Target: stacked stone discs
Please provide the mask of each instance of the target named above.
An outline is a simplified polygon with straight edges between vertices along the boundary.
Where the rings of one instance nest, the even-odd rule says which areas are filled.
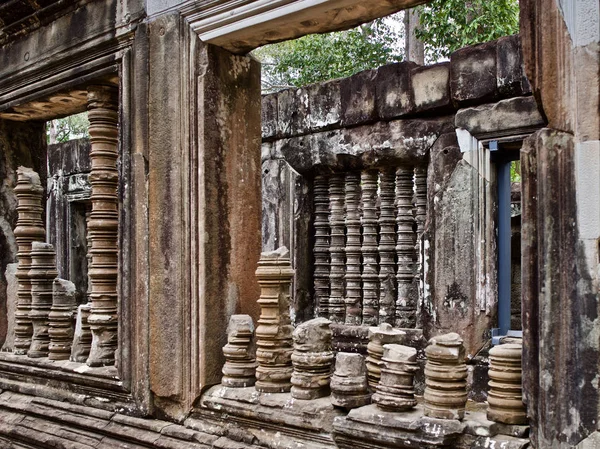
[[[74,333],[73,324],[73,319],[75,311],[77,307],[76,296],[76,289],[75,284],[67,280],[56,278],[53,282],[52,307],[49,316],[49,328],[48,333],[50,338],[48,359],[55,360],[68,360],[71,352]]]
[[[384,347],[384,352],[382,360],[384,365],[381,371],[381,377],[372,400],[382,409],[388,411],[402,411],[412,409],[417,403],[415,398],[414,381],[414,375],[418,370],[416,349],[402,345],[392,344],[386,344]]]
[[[488,395],[488,406],[487,416],[489,420],[506,424],[527,424],[526,410],[522,400],[522,345],[512,343],[496,346],[490,350],[489,384],[490,388]]]
[[[368,378],[369,388],[374,391],[380,379],[382,366],[383,346],[386,344],[399,343],[403,335],[405,335],[403,331],[393,328],[389,323],[383,323],[376,327],[369,327],[369,342],[367,346],[368,355],[366,359],[366,365],[368,373]]]
[[[370,401],[371,396],[368,390],[367,374],[364,357],[360,354],[339,352],[336,357],[335,370],[331,380],[331,401],[334,406],[350,409],[367,405]]]
[[[239,388],[251,386],[255,385],[255,379],[256,361],[253,352],[252,342],[254,333],[254,325],[252,319],[249,315],[234,315],[230,318],[227,332],[228,334],[228,342],[223,348],[223,353],[226,360],[222,370],[223,376],[221,381],[222,385],[234,388]]]
[[[427,360],[425,370],[426,385],[424,395],[425,415],[430,417],[446,419],[463,419],[467,397],[466,383],[467,373],[467,368],[464,361],[465,351],[461,337],[456,332],[432,338],[429,345],[426,349]]]
[[[330,329],[331,322],[324,318],[317,318],[301,324],[295,330],[293,334],[294,350],[292,357],[293,369],[291,394],[293,398],[307,400],[327,396],[330,390],[330,381],[334,356],[332,349],[332,333]]]

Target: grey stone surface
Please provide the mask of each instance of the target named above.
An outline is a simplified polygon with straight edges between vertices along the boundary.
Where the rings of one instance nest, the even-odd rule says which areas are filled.
[[[458,107],[492,101],[497,97],[496,61],[496,41],[464,48],[452,53],[450,59],[451,68],[450,73],[450,88],[453,103]]]
[[[372,122],[377,119],[376,98],[376,90],[377,70],[367,70],[356,74],[348,78],[340,80],[341,84],[341,90],[342,126],[350,126]]]
[[[17,304],[17,299],[18,281],[16,277],[16,274],[18,263],[12,263],[7,265],[5,272],[6,284],[6,313],[7,319],[6,338],[2,347],[2,351],[12,351],[15,337],[14,332],[14,316]]]
[[[446,62],[433,65],[415,68],[411,72],[411,81],[412,97],[414,105],[414,112],[418,113],[427,111],[428,113],[449,111],[453,108],[450,96],[449,78],[450,72],[450,62]]]
[[[413,100],[410,86],[411,70],[417,66],[414,62],[403,62],[402,63],[388,64],[377,69],[376,88],[376,101],[379,118],[388,120],[404,115],[412,111],[412,104]]]

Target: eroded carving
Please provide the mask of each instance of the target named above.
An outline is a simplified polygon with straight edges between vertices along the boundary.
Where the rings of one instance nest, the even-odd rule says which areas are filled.
[[[374,392],[379,381],[381,376],[381,369],[383,365],[382,360],[384,350],[383,347],[386,344],[400,343],[400,341],[405,334],[402,330],[394,329],[389,323],[383,323],[376,327],[369,328],[369,342],[367,346],[367,351],[368,355],[366,359],[366,366],[368,373],[368,381],[370,390]]]
[[[77,307],[76,296],[77,293],[75,284],[67,280],[56,278],[52,284],[52,307],[49,316],[49,328],[48,333],[50,338],[48,359],[55,360],[65,360],[69,359],[71,352],[74,334],[74,315]]]
[[[229,387],[238,388],[253,386],[255,383],[256,360],[254,354],[253,340],[254,332],[254,325],[252,319],[249,315],[232,315],[229,321],[227,332],[228,338],[228,343],[223,347],[223,351],[226,361],[222,370],[223,375],[221,381],[222,385]]]
[[[399,411],[408,410],[414,407],[417,403],[414,394],[414,375],[418,370],[416,349],[398,344],[385,344],[382,362],[381,377],[372,399],[382,410],[393,411]]]
[[[333,405],[347,409],[357,408],[370,403],[371,396],[368,390],[367,372],[364,358],[361,354],[340,352],[336,355],[335,370],[331,379],[331,401]]]

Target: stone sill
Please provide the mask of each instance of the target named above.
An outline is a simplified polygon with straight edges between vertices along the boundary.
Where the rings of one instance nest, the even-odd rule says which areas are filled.
[[[76,373],[82,375],[90,376],[113,380],[118,380],[118,372],[115,366],[95,367],[90,367],[84,363],[74,362],[67,360],[51,360],[47,358],[30,358],[25,355],[17,355],[7,352],[0,352],[0,367],[4,364],[3,362],[39,368],[46,370],[58,371],[68,373]]]

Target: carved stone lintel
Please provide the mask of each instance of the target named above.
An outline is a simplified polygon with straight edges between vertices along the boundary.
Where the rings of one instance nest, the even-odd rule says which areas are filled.
[[[332,333],[330,327],[331,322],[324,318],[317,318],[298,325],[293,334],[294,350],[292,355],[293,369],[291,394],[293,398],[308,400],[328,396],[330,389],[330,381],[334,356],[332,349]]]
[[[414,407],[417,403],[414,394],[414,375],[418,370],[418,366],[416,362],[417,356],[417,352],[415,348],[394,344],[387,344],[383,346],[384,351],[382,360],[383,364],[380,381],[373,396],[373,402],[377,404],[382,410],[391,411],[399,411],[408,410]]]
[[[379,281],[380,285],[379,306],[379,323],[388,323],[392,325],[395,323],[396,287],[396,230],[395,207],[395,173],[391,170],[385,170],[380,173],[380,192],[379,241]]]
[[[323,175],[316,175],[314,182],[314,205],[315,209],[314,222],[315,233],[314,254],[315,259],[314,264],[315,268],[314,275],[315,302],[317,307],[317,312],[318,316],[329,318],[329,299],[330,291],[329,284],[330,264],[329,253],[330,239],[329,216],[329,186],[327,177]]]
[[[74,332],[74,316],[77,306],[76,297],[77,293],[75,284],[67,280],[57,278],[53,280],[52,307],[49,316],[49,335],[50,339],[49,350],[49,359],[54,360],[68,360],[70,356],[72,347]]]
[[[221,382],[224,386],[235,388],[241,388],[255,385],[255,377],[256,363],[253,344],[254,326],[252,319],[249,315],[234,315],[230,318],[227,331],[228,337],[228,343],[223,347],[223,351],[226,361],[222,369],[223,375]]]
[[[31,252],[31,268],[29,272],[29,276],[31,281],[31,292],[32,296],[31,309],[29,313],[29,317],[32,321],[33,329],[32,339],[30,348],[27,354],[30,358],[46,357],[49,351],[48,347],[50,340],[48,331],[49,327],[49,315],[52,305],[52,283],[58,274],[55,263],[55,253],[53,245],[47,243],[37,242],[33,242]]]
[[[346,174],[345,183],[345,200],[346,216],[345,220],[346,228],[346,245],[345,250],[346,254],[345,295],[346,311],[345,324],[350,325],[360,325],[362,321],[361,298],[361,234],[360,207],[360,175],[354,172],[350,172]]]
[[[18,247],[18,265],[16,276],[18,280],[17,305],[15,312],[15,328],[14,353],[22,355],[27,353],[30,348],[33,328],[29,315],[32,299],[29,272],[31,268],[31,246],[33,241],[43,241],[45,237],[45,230],[42,218],[42,199],[43,191],[38,174],[29,168],[19,167],[17,171],[18,177],[17,184],[14,190],[18,203],[17,209],[18,213],[17,225],[14,232]]]
[[[92,337],[91,331],[88,323],[88,319],[90,312],[90,304],[83,304],[78,307],[76,316],[75,327],[71,352],[70,360],[76,362],[83,363],[87,361],[90,352]]]
[[[329,179],[330,214],[329,215],[330,237],[330,286],[329,309],[329,319],[334,323],[344,323],[345,319],[344,288],[345,254],[345,231],[344,208],[344,179],[342,175],[334,174]]]
[[[90,366],[114,365],[118,339],[117,333],[118,327],[117,317],[118,227],[119,216],[117,191],[118,185],[118,104],[117,89],[110,86],[88,86],[88,112],[91,147],[90,157],[92,166],[90,176],[92,209],[88,224],[88,231],[91,241],[91,267],[89,271],[89,277],[91,284],[91,311],[88,320],[92,334],[92,343],[87,363]]]
[[[381,378],[381,369],[383,365],[382,359],[384,350],[383,346],[386,344],[399,343],[406,332],[396,329],[387,323],[383,323],[376,327],[369,328],[369,342],[367,346],[367,351],[368,355],[366,359],[366,366],[368,373],[368,381],[370,390],[374,392]]]
[[[425,351],[427,358],[425,369],[425,379],[426,385],[424,395],[425,415],[433,418],[450,419],[460,419],[464,417],[467,394],[466,386],[467,368],[464,360],[465,352],[462,339],[457,333],[451,333],[432,338]]]
[[[275,251],[262,253],[258,265],[256,276],[261,289],[261,293],[258,302],[261,308],[261,313],[256,331],[257,345],[256,359],[258,363],[255,386],[257,391],[268,393],[288,392],[291,388],[292,365],[291,356],[293,351],[292,328],[289,314],[290,300],[290,287],[294,272],[292,268],[288,250],[283,247]]]
[[[347,409],[357,408],[369,404],[371,396],[368,390],[367,374],[364,357],[360,354],[339,352],[336,357],[335,370],[331,379],[331,401],[333,405]]]
[[[378,234],[377,197],[377,188],[378,174],[376,170],[363,170],[361,174],[362,192],[361,198],[362,202],[362,216],[361,220],[362,230],[362,247],[361,247],[363,262],[362,270],[363,292],[363,319],[362,324],[372,326],[378,324],[379,299],[378,246],[377,238]]]
[[[503,344],[496,346],[489,351],[490,364],[488,373],[490,379],[489,383],[490,389],[488,395],[488,407],[487,416],[489,420],[506,424],[527,424],[527,415],[522,396],[522,345],[514,343],[510,344]]]
[[[403,328],[416,328],[416,313],[418,292],[415,283],[415,233],[413,228],[414,222],[412,201],[413,195],[413,169],[408,167],[399,167],[396,172],[397,238],[397,243],[396,247],[398,264],[397,271],[397,287],[396,320],[396,327]]]

